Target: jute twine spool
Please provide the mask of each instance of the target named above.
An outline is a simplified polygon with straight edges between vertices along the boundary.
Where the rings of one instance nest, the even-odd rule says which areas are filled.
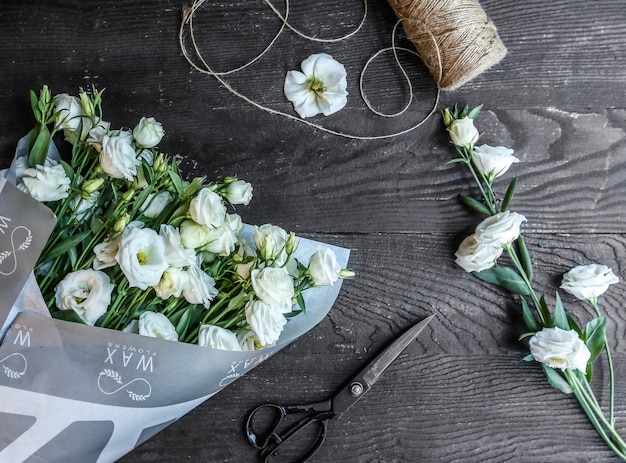
[[[499,37],[494,25],[476,0],[388,0],[402,24],[407,35],[414,45],[419,55],[442,90],[454,90],[500,61],[506,54],[506,49]]]

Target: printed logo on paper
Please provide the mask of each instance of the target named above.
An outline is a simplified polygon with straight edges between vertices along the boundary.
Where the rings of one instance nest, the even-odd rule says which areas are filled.
[[[229,372],[220,380],[219,385],[221,388],[226,386],[245,374],[248,371],[261,363],[269,358],[272,354],[266,353],[264,354],[258,355],[244,360],[232,362],[229,368],[230,368]]]
[[[146,373],[154,373],[154,360],[156,352],[123,344],[109,343],[106,347],[106,356],[103,367],[98,376],[97,383],[99,390],[106,395],[126,394],[132,401],[145,401],[152,395],[152,385],[148,380],[139,375]]]

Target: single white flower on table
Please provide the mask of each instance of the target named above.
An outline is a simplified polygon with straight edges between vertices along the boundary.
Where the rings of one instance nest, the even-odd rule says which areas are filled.
[[[336,112],[343,108],[347,102],[347,90],[346,71],[344,66],[325,53],[311,55],[301,63],[302,72],[293,70],[287,73],[284,85],[284,93],[288,100],[292,102],[297,113],[303,118],[311,117],[321,113],[327,116]]]
[[[558,327],[544,328],[533,336],[529,342],[531,355],[538,361],[549,367],[562,370],[568,369],[577,369],[584,373],[586,372],[587,364],[590,358],[590,351],[579,336],[574,330],[564,330]]]
[[[111,300],[111,296],[114,286],[110,281],[109,277],[103,272],[89,269],[72,272],[68,274],[59,282],[55,288],[55,300],[57,308],[61,310],[73,310],[87,325],[94,325],[99,318],[106,313]]]
[[[455,255],[457,264],[467,272],[479,272],[493,267],[504,250],[502,246],[493,246],[486,244],[482,244],[477,241],[474,233],[464,239],[461,243]]]
[[[521,224],[526,221],[526,217],[518,213],[508,211],[504,211],[496,214],[485,219],[476,227],[474,238],[481,244],[496,247],[504,247],[509,245],[519,237]]]
[[[178,335],[172,323],[164,314],[148,311],[141,314],[138,321],[138,333],[141,335],[165,340],[178,341]]]
[[[256,333],[260,346],[264,347],[273,345],[278,339],[287,321],[282,312],[260,300],[252,300],[247,303],[245,307],[245,312],[246,320],[253,332]]]
[[[102,140],[102,146],[99,157],[100,165],[103,171],[113,178],[119,179],[123,178],[132,181],[137,174],[137,168],[141,163],[133,146],[132,141],[132,134],[122,131],[118,131],[113,133],[105,135]]]
[[[259,299],[284,314],[290,312],[293,304],[292,299],[294,295],[293,281],[287,270],[283,267],[266,267],[261,270],[257,269],[251,270],[251,282],[254,292]]]
[[[329,285],[333,285],[339,278],[339,274],[341,270],[341,266],[337,262],[336,257],[333,251],[327,247],[319,246],[310,258],[308,268],[309,273],[313,281],[316,286]]]
[[[479,137],[479,133],[474,124],[473,119],[466,117],[461,118],[453,121],[448,129],[449,135],[452,142],[456,146],[468,149],[471,149]]]
[[[604,265],[596,264],[589,264],[576,267],[563,275],[562,283],[560,287],[580,300],[587,300],[593,302],[600,296],[606,292],[610,284],[619,282],[618,277],[614,275],[611,269]]]
[[[18,184],[18,188],[27,193],[35,199],[41,202],[57,201],[68,197],[71,181],[65,172],[63,166],[55,161],[49,160],[45,166],[38,165],[34,168],[28,168],[24,170],[21,180]]]
[[[207,347],[215,349],[234,351],[241,351],[242,349],[236,335],[232,331],[213,325],[201,325],[198,336],[198,346]]]
[[[189,213],[191,217],[196,223],[210,227],[217,227],[223,224],[226,213],[226,208],[220,196],[209,188],[206,187],[201,189],[195,197],[191,201],[189,207]]]
[[[133,136],[137,144],[138,145],[145,148],[151,148],[156,146],[162,139],[164,135],[164,131],[162,125],[152,117],[148,118],[142,117],[137,125],[133,130]]]
[[[496,178],[506,173],[513,163],[519,162],[519,159],[513,155],[514,151],[509,148],[501,146],[493,147],[484,143],[484,145],[474,147],[473,158],[477,168],[483,173],[490,183]]]
[[[164,239],[152,229],[138,228],[126,228],[123,232],[115,258],[128,281],[129,287],[137,287],[143,290],[158,284],[163,274],[169,267],[166,258],[166,247]]]

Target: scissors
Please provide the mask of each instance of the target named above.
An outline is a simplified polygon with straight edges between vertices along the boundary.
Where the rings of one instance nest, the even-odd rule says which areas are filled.
[[[433,314],[418,323],[401,335],[330,398],[321,402],[290,406],[268,403],[258,406],[249,413],[246,424],[246,434],[250,444],[259,450],[259,457],[266,463],[273,459],[295,463],[303,463],[313,456],[322,445],[326,436],[327,420],[340,417],[362,397],[382,375],[391,364],[424,329],[433,318]],[[304,415],[290,425],[279,426],[288,415]],[[295,436],[300,436],[296,439],[290,440]],[[302,432],[306,427],[308,432]]]

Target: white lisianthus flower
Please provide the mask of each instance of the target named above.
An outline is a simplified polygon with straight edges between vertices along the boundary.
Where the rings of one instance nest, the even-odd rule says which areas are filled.
[[[288,100],[292,102],[297,113],[303,118],[311,117],[321,113],[327,116],[336,112],[343,108],[347,102],[347,84],[345,67],[326,53],[312,54],[300,64],[302,71],[289,71],[286,76],[284,87],[284,93]]]
[[[464,116],[463,118],[454,120],[448,129],[449,135],[451,140],[454,145],[468,149],[470,150],[479,137],[479,133],[474,124],[473,119]]]
[[[195,265],[197,259],[194,249],[185,247],[182,243],[180,233],[178,229],[168,224],[161,224],[159,233],[163,238],[165,242],[166,255],[165,253],[167,263],[171,266],[178,267],[185,267]]]
[[[456,258],[456,263],[467,272],[479,272],[493,267],[503,251],[503,246],[492,246],[484,244],[480,244],[476,239],[474,233],[463,240],[455,254]]]
[[[132,143],[132,139],[124,131],[105,135],[102,140],[102,147],[99,158],[101,169],[113,178],[124,178],[132,181],[137,174],[137,167],[140,163]]]
[[[34,168],[28,168],[24,171],[18,187],[35,199],[42,202],[56,201],[68,197],[71,181],[65,172],[63,166],[55,161],[49,161],[47,166],[38,165]]]
[[[218,293],[218,291],[215,286],[215,280],[197,266],[192,266],[187,269],[188,277],[187,285],[183,289],[182,294],[189,303],[194,304],[199,304],[204,305],[207,309],[210,305],[210,303]]]
[[[254,292],[260,300],[283,313],[290,313],[293,304],[292,299],[294,295],[293,280],[286,269],[282,267],[267,267],[260,270],[256,269],[251,271],[251,281]]]
[[[154,287],[156,295],[165,301],[171,297],[180,297],[183,292],[189,285],[189,273],[185,270],[179,267],[169,267],[163,274],[158,284]]]
[[[590,358],[590,351],[574,330],[564,330],[555,326],[554,328],[544,328],[533,336],[529,342],[531,355],[538,361],[552,368],[563,370],[568,369],[577,369],[584,373],[586,372],[587,364]]]
[[[228,256],[235,250],[235,246],[237,242],[237,238],[229,226],[224,224],[215,228],[209,229],[207,236],[208,236],[208,242],[201,249],[221,256]]]
[[[241,233],[244,227],[243,222],[241,218],[238,214],[226,214],[224,222],[231,230],[237,237]]]
[[[250,278],[251,270],[254,268],[255,262],[254,260],[246,263],[240,263],[235,265],[235,271],[239,277],[243,280],[246,280]]]
[[[341,271],[341,267],[337,262],[335,254],[330,248],[320,246],[310,258],[308,268],[310,274],[316,286],[327,285],[333,285],[339,278],[339,272]]]
[[[104,136],[108,134],[110,129],[110,122],[104,121],[98,121],[96,125],[90,129],[87,138],[85,140],[99,152],[101,151],[102,147],[102,143]]]
[[[576,267],[563,275],[562,283],[560,287],[580,300],[585,300],[594,301],[600,296],[605,293],[610,284],[619,282],[618,277],[614,275],[611,269],[604,265],[594,264],[589,264]]]
[[[521,224],[526,221],[525,216],[514,212],[506,211],[498,213],[483,220],[476,228],[474,236],[476,240],[482,245],[486,245],[495,247],[502,246],[507,246],[519,237]]]
[[[137,287],[143,290],[158,284],[163,274],[169,267],[165,255],[165,240],[152,229],[138,228],[126,228],[123,232],[118,251],[115,258],[128,281],[130,287]]]
[[[148,311],[141,314],[138,321],[138,333],[141,335],[165,340],[178,341],[178,335],[173,324],[171,322],[164,314]]]
[[[92,213],[95,206],[100,193],[99,191],[93,191],[89,196],[89,198],[86,198],[79,194],[74,196],[71,200],[69,205],[74,214],[73,220],[80,222],[89,219]]]
[[[242,180],[236,180],[229,183],[226,188],[222,194],[231,204],[236,205],[248,205],[252,198],[252,193],[253,189],[251,184]]]
[[[242,351],[253,351],[260,347],[260,343],[257,336],[255,332],[250,330],[244,330],[246,331],[241,331],[237,333],[237,338],[240,345]]]
[[[289,237],[288,233],[280,227],[270,224],[265,224],[255,228],[255,232],[253,238],[255,245],[263,257],[268,260],[279,256],[284,253],[285,246]],[[280,266],[283,262],[279,262]]]
[[[94,325],[99,318],[106,313],[111,300],[111,295],[114,288],[110,281],[109,277],[104,273],[96,270],[86,269],[67,274],[63,280],[61,280],[55,288],[55,300],[57,308],[61,310],[73,310],[87,325]]]
[[[203,188],[198,193],[191,201],[189,207],[189,214],[196,223],[212,227],[220,226],[223,222],[226,214],[226,209],[220,196],[208,188]]]
[[[273,344],[278,340],[280,335],[287,320],[280,311],[262,301],[254,300],[247,303],[245,307],[245,314],[247,322],[258,338],[260,346],[268,346]]]
[[[148,118],[142,117],[133,131],[133,136],[137,144],[145,148],[152,148],[159,144],[165,134],[162,125],[152,117]]]
[[[170,192],[166,191],[161,191],[157,193],[150,193],[147,197],[140,209],[141,213],[146,217],[151,218],[155,218],[161,214],[166,207],[173,201],[173,196]]]
[[[105,241],[96,245],[93,249],[95,257],[91,266],[96,270],[101,270],[112,267],[117,263],[115,258],[119,249],[119,244],[121,240],[121,235],[118,235],[116,238],[109,241]]]
[[[509,148],[501,146],[493,147],[484,143],[484,145],[474,147],[473,158],[477,167],[485,176],[489,182],[502,175],[507,171],[513,163],[519,162],[519,159],[513,155],[514,151]]]
[[[198,249],[207,243],[209,239],[208,235],[210,230],[209,228],[203,225],[199,224],[192,220],[184,220],[179,227],[181,242],[186,248],[193,249]]]
[[[59,116],[55,123],[55,129],[64,131],[65,138],[72,143],[78,139],[83,140],[86,138],[93,125],[91,118],[87,117],[83,109],[81,102],[79,98],[68,94],[60,94],[55,96],[53,100],[55,105],[55,113],[59,113]],[[80,129],[80,135],[78,132]]]
[[[199,346],[222,350],[237,351],[241,351],[242,349],[236,335],[232,331],[213,325],[201,325],[198,336],[198,344]]]

